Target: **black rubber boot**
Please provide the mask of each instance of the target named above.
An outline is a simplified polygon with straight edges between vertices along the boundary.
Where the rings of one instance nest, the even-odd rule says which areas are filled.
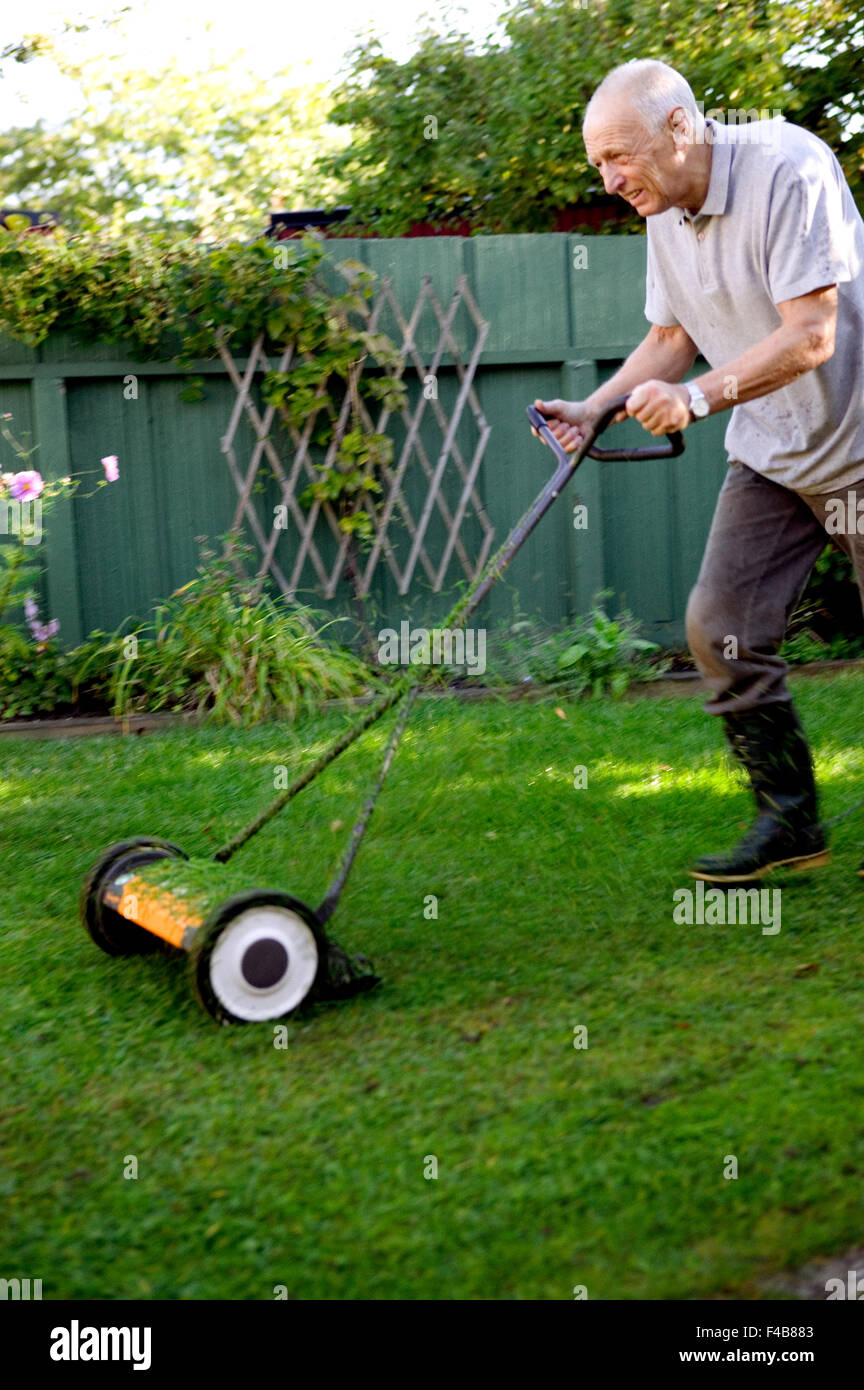
[[[787,866],[803,870],[827,864],[831,855],[818,819],[817,796],[808,743],[792,702],[767,704],[740,715],[724,717],[725,732],[733,752],[748,773],[758,810],[757,820],[735,848],[727,854],[702,856],[695,861],[689,876],[712,883],[734,883],[758,879],[774,867]]]

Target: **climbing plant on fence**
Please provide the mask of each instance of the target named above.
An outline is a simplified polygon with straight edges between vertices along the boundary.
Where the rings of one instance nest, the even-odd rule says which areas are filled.
[[[45,238],[11,233],[0,235],[0,330],[36,346],[52,331],[66,330],[78,338],[126,343],[135,358],[172,357],[188,371],[183,397],[194,401],[202,383],[190,370],[195,361],[220,356],[237,391],[237,403],[222,445],[240,497],[234,528],[248,522],[261,553],[258,581],[270,574],[285,595],[294,598],[308,560],[323,594],[332,598],[341,579],[348,579],[361,606],[380,560],[388,566],[404,594],[419,564],[434,591],[442,589],[452,557],[470,581],[483,565],[494,535],[475,485],[489,431],[472,383],[488,328],[462,276],[448,305],[441,306],[429,277],[422,277],[414,309],[405,318],[391,287],[358,262],[330,259],[315,236],[276,244],[264,238],[251,244],[208,245],[162,233],[102,241],[57,230]],[[280,530],[273,524],[268,537],[250,500],[263,470],[268,471],[281,490],[283,511],[291,516],[295,541],[286,577],[275,552]],[[404,373],[410,368],[421,382],[435,380],[445,354],[455,369],[458,390],[449,413],[433,389],[408,408]],[[437,459],[427,457],[419,430],[426,410],[436,418],[442,441]],[[250,466],[242,466],[235,453],[235,434],[244,416],[256,436]],[[414,464],[425,479],[419,514],[412,513],[403,485]],[[438,345],[424,360],[416,345],[423,315],[432,316]],[[320,519],[335,537],[335,561],[325,563],[313,533]],[[475,325],[465,361],[452,328],[460,312]],[[291,458],[281,455],[270,430],[276,415],[285,426]],[[430,554],[431,519],[436,510],[445,531],[439,554]],[[473,445],[465,457],[457,435],[463,418],[473,416]],[[452,512],[443,489],[449,461],[456,469],[457,500]],[[470,516],[481,530],[475,554],[463,542],[462,527]],[[397,416],[405,436],[397,460],[388,424]],[[379,328],[382,311],[398,326],[398,344]],[[258,412],[256,389],[266,408]]]
[[[296,432],[309,424],[312,442],[326,450],[341,417],[341,434],[301,499],[307,506],[326,500],[336,509],[338,527],[350,537],[370,538],[374,530],[374,501],[381,491],[380,472],[393,456],[391,439],[374,427],[363,401],[394,411],[404,405],[405,389],[397,373],[402,360],[387,335],[370,328],[366,303],[373,293],[374,276],[358,263],[344,262],[335,268],[342,280],[322,273],[323,246],[312,236],[276,246],[268,240],[215,246],[161,233],[102,240],[57,229],[48,237],[0,232],[0,332],[37,347],[51,332],[65,331],[82,340],[124,343],[135,359],[172,358],[187,371],[195,361],[270,346],[282,368],[268,374],[263,394]],[[183,399],[194,400],[200,392],[200,379],[188,374]]]

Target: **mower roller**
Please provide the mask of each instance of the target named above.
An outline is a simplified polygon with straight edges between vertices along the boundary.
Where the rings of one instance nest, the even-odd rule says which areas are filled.
[[[271,1021],[288,1017],[306,1003],[355,995],[380,983],[368,959],[350,955],[324,930],[338,903],[418,693],[436,668],[430,664],[407,672],[284,791],[247,826],[209,859],[192,860],[180,847],[160,838],[140,837],[109,846],[90,870],[81,889],[81,919],[94,942],[109,955],[137,955],[160,949],[188,956],[194,989],[202,1006],[220,1023]],[[227,895],[223,865],[289,802],[370,727],[401,703],[375,782],[352,831],[335,877],[320,906],[315,909],[282,890],[257,888]],[[572,456],[563,451],[543,416],[532,404],[526,411],[531,426],[556,455],[557,467],[535,500],[441,626],[458,630],[476,609],[586,457],[604,460],[660,459],[678,456],[685,450],[681,433],[668,434],[666,444],[626,449],[600,449],[594,442],[626,405],[627,395],[611,400]]]

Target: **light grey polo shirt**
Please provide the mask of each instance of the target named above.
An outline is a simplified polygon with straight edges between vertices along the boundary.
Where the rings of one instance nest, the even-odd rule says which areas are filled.
[[[779,119],[737,126],[708,121],[714,139],[708,196],[694,216],[677,207],[647,218],[647,278],[645,315],[654,325],[682,325],[712,368],[721,368],[782,325],[776,304],[837,283],[839,300],[835,352],[829,360],[776,391],[733,408],[725,439],[728,455],[784,486],[803,492],[828,493],[864,478],[864,226],[840,166],[830,147],[804,129]]]

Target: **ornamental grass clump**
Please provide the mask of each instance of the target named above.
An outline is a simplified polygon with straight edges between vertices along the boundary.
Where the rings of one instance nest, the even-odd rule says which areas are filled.
[[[126,655],[113,684],[114,712],[120,718],[141,710],[186,710],[219,722],[248,726],[270,717],[293,719],[329,699],[356,696],[368,690],[375,676],[357,656],[323,636],[336,620],[324,621],[303,606],[254,592],[233,566],[244,548],[231,541],[220,558],[204,548],[197,576],[154,610],[153,622],[123,639]]]

